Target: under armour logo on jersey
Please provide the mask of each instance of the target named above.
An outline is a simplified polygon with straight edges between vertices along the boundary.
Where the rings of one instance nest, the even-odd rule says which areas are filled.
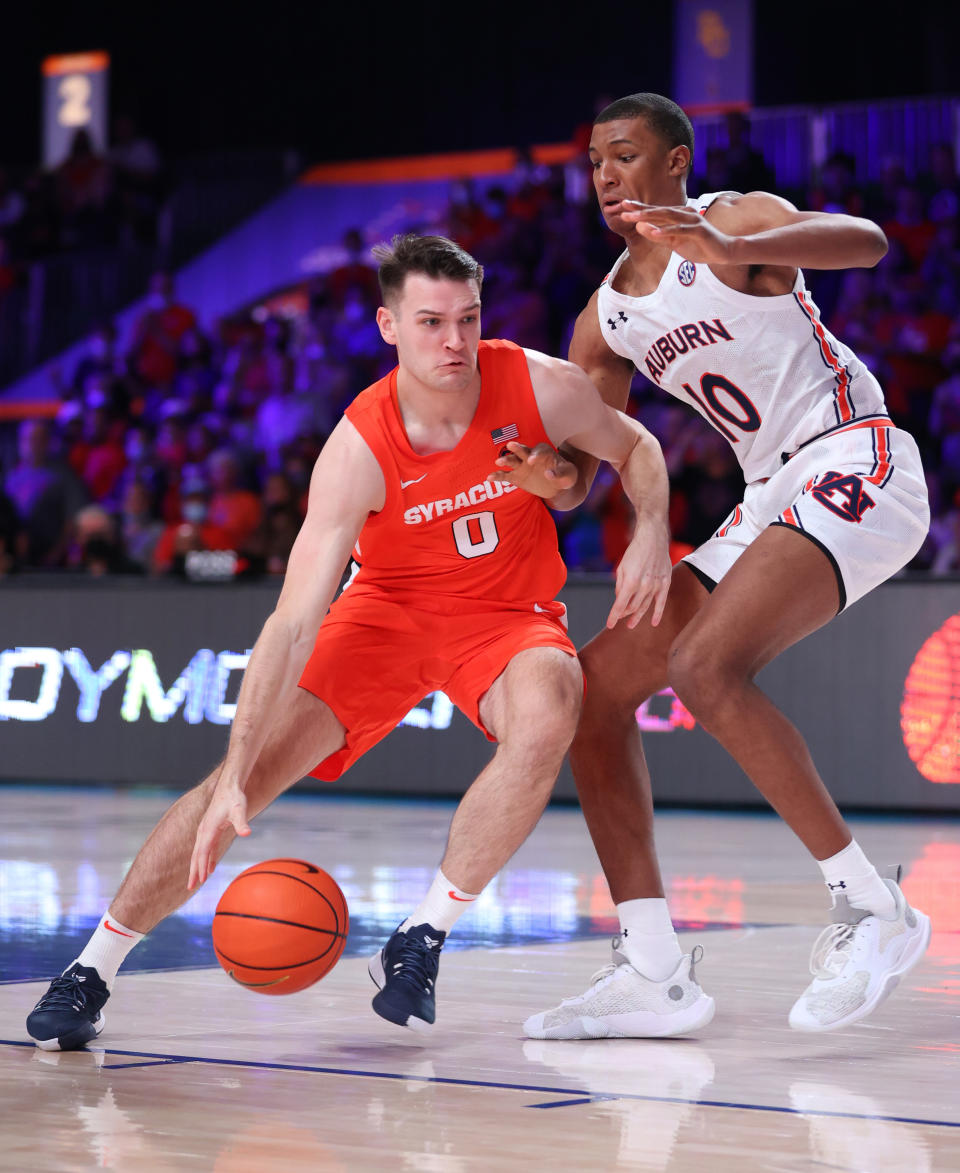
[[[827,883],[828,888],[832,891],[836,889],[846,889],[846,885],[844,881],[841,881],[836,884]]]
[[[618,311],[618,319],[608,318],[607,322],[611,330],[616,330],[619,324],[628,320],[627,317],[623,311]]]
[[[679,265],[677,273],[679,282],[684,286],[689,286],[693,284],[696,276],[696,265],[689,260],[685,260]]]

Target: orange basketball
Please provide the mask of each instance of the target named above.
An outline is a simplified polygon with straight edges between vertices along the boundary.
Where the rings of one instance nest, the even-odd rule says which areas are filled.
[[[271,995],[290,994],[307,988],[331,970],[343,952],[348,930],[348,909],[341,889],[329,874],[309,862],[293,859],[277,859],[260,862],[239,874],[224,892],[216,908],[212,928],[213,945],[218,961],[230,977],[248,989]]]

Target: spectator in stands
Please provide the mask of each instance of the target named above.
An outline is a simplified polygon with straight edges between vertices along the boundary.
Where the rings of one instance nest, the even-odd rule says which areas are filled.
[[[296,488],[285,474],[275,471],[267,477],[263,491],[264,514],[260,525],[248,543],[247,552],[252,562],[269,575],[284,575],[292,547],[301,526],[304,515],[300,508]]]
[[[143,483],[148,489],[151,499],[151,506],[155,507],[166,484],[166,478],[161,469],[155,452],[153,431],[147,423],[137,422],[130,427],[125,436],[124,445],[126,464],[124,479],[125,486],[135,480]]]
[[[717,145],[707,146],[704,153],[705,167],[702,178],[697,185],[698,189],[707,192],[716,192],[727,190],[728,184],[727,156],[724,147]]]
[[[106,398],[100,391],[88,397],[85,424],[86,454],[81,475],[91,499],[98,502],[111,501],[126,466],[126,455],[123,441],[124,429],[122,421],[114,419],[109,412]]]
[[[184,335],[197,324],[193,311],[176,300],[174,281],[170,273],[160,271],[154,274],[149,283],[148,307],[135,326],[131,354],[132,369],[148,386],[162,388],[169,386],[177,373],[180,344]]]
[[[80,401],[71,399],[63,403],[58,412],[55,421],[56,447],[75,476],[81,481],[89,449],[85,433],[84,409]]]
[[[899,189],[908,182],[906,168],[902,158],[894,153],[884,157],[881,162],[879,180],[877,184],[864,185],[866,215],[880,223],[885,222],[895,213]]]
[[[209,508],[209,520],[228,536],[228,548],[241,552],[260,523],[263,509],[260,497],[255,493],[241,486],[241,464],[235,452],[227,448],[222,448],[212,454],[208,461],[208,473],[213,491]]]
[[[960,175],[958,175],[954,147],[948,142],[940,142],[933,145],[930,150],[930,173],[921,180],[922,189],[927,201],[927,215],[930,220],[936,223],[960,217]]]
[[[121,242],[128,244],[147,244],[155,242],[158,213],[161,195],[161,161],[158,149],[153,142],[141,134],[134,120],[128,115],[119,115],[114,121],[112,131],[112,144],[107,157],[114,171],[121,226]]]
[[[922,284],[928,289],[932,301],[940,310],[955,316],[960,312],[960,215],[937,222],[933,242],[921,269]]]
[[[73,536],[68,564],[73,568],[82,570],[92,577],[120,574],[142,574],[142,567],[128,558],[118,536],[116,523],[112,515],[99,504],[90,504],[78,511],[72,522]]]
[[[367,302],[379,303],[380,292],[376,269],[369,262],[369,253],[362,231],[357,227],[346,230],[341,243],[347,258],[329,274],[329,291],[337,303],[343,304],[351,290],[359,291],[362,299]]]
[[[68,521],[83,504],[85,492],[68,467],[57,461],[52,454],[50,425],[44,420],[26,420],[21,425],[18,438],[19,461],[5,478],[4,488],[15,507],[24,534],[22,554],[25,561],[34,566],[55,566],[61,564],[65,553]]]
[[[322,329],[313,321],[308,319],[305,323],[300,345],[295,355],[293,385],[296,393],[313,397],[319,417],[318,428],[323,433],[328,435],[357,389],[352,371],[348,364],[335,360]]]
[[[475,255],[482,253],[485,243],[498,232],[497,226],[487,213],[476,195],[472,182],[468,178],[454,182],[451,186],[449,202],[446,215],[447,234],[465,249]]]
[[[301,435],[312,432],[327,435],[335,422],[330,411],[325,392],[309,384],[301,389],[292,385],[287,388],[275,390],[265,398],[258,409],[252,441],[267,469],[279,469],[282,464],[283,451]]]
[[[123,498],[120,522],[121,534],[127,557],[143,571],[147,571],[152,566],[155,549],[164,531],[164,527],[155,514],[154,498],[148,483],[135,479],[128,482]]]
[[[112,172],[105,159],[95,152],[89,133],[81,128],[75,134],[67,157],[55,171],[57,197],[61,219],[61,241],[69,247],[82,247],[106,243],[111,235],[111,226],[107,211],[112,192]]]
[[[931,304],[928,292],[918,285],[904,283],[894,289],[889,309],[879,316],[876,326],[876,338],[883,351],[886,366],[887,382],[885,389],[888,403],[895,417],[913,428],[922,443],[929,414],[931,395],[943,376],[942,358],[950,333],[952,319]]]
[[[808,203],[812,210],[840,213],[860,216],[864,214],[865,200],[861,189],[856,180],[856,160],[844,151],[835,151],[826,160],[821,168],[819,181],[811,190]]]
[[[922,266],[936,233],[935,225],[926,216],[922,192],[915,186],[904,182],[897,191],[895,207],[890,217],[882,223],[882,227],[889,240],[899,241],[905,251],[912,267],[918,269]]]
[[[84,392],[86,381],[90,376],[99,375],[113,376],[117,370],[119,361],[116,352],[116,329],[111,321],[100,323],[88,338],[85,353],[77,363],[71,383],[71,388],[74,394],[82,396]]]
[[[755,191],[773,191],[777,188],[775,176],[761,152],[750,144],[750,121],[743,111],[730,111],[725,118],[728,140],[725,156],[726,170],[726,189],[745,193]]]
[[[866,269],[852,269],[843,271],[838,298],[833,313],[828,320],[830,331],[844,343],[853,349],[876,376],[882,380],[883,367],[876,335],[878,321],[882,307],[873,271]]]
[[[161,574],[173,573],[182,574],[187,553],[191,551],[236,549],[228,533],[210,519],[210,500],[208,483],[197,474],[193,473],[185,478],[180,488],[181,518],[166,526],[153,551],[152,566],[154,573]]]
[[[543,352],[549,351],[552,342],[548,334],[549,312],[545,297],[518,262],[499,263],[486,271],[485,280],[489,290],[488,297],[489,308],[484,310],[484,330],[490,337],[509,337],[522,346]]]

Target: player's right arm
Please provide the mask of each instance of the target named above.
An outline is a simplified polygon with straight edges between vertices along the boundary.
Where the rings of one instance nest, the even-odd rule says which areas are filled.
[[[232,826],[238,835],[250,834],[246,816],[245,786],[276,716],[287,706],[314,645],[317,631],[332,601],[367,515],[384,507],[385,483],[379,464],[353,424],[344,417],[335,428],[316,462],[311,479],[307,515],[292,549],[284,582],[276,607],[266,621],[252,651],[241,686],[226,756],[211,801],[198,829],[188,880],[190,889],[207,879],[216,862],[215,847],[222,831]]]
[[[564,460],[559,460],[555,452],[545,445],[529,450],[511,442],[507,447],[513,456],[503,456],[495,462],[502,472],[489,478],[507,480],[539,495],[548,496],[551,509],[570,510],[581,504],[588,494],[600,463],[597,458],[568,444],[562,445],[559,451]],[[568,355],[569,359],[586,373],[606,404],[620,411],[625,410],[635,368],[632,362],[614,353],[607,344],[601,331],[597,306],[600,292],[596,291],[577,319]],[[576,481],[557,493],[543,492],[552,481],[570,479],[570,463],[576,468]]]

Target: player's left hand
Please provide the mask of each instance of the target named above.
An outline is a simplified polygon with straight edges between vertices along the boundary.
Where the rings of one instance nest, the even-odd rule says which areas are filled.
[[[249,836],[251,832],[247,816],[247,802],[245,794],[236,781],[222,774],[197,829],[189,870],[187,886],[190,891],[204,882],[212,874],[220,853],[219,848],[224,832],[232,832],[239,836]]]
[[[562,457],[550,444],[542,443],[530,448],[512,440],[506,445],[494,463],[498,470],[488,475],[487,480],[511,483],[531,494],[547,499],[551,498],[576,484],[578,473],[576,465]]]
[[[722,265],[732,263],[731,250],[736,238],[719,231],[695,210],[682,207],[646,205],[637,201],[623,200],[625,210],[620,214],[623,220],[634,225],[638,234],[656,243],[663,243],[688,260],[698,263]]]
[[[672,572],[669,554],[669,533],[661,523],[645,522],[641,519],[616,571],[616,597],[606,623],[607,628],[613,628],[621,619],[625,619],[627,628],[635,628],[652,606],[651,625],[657,627],[662,616],[670,587]]]

